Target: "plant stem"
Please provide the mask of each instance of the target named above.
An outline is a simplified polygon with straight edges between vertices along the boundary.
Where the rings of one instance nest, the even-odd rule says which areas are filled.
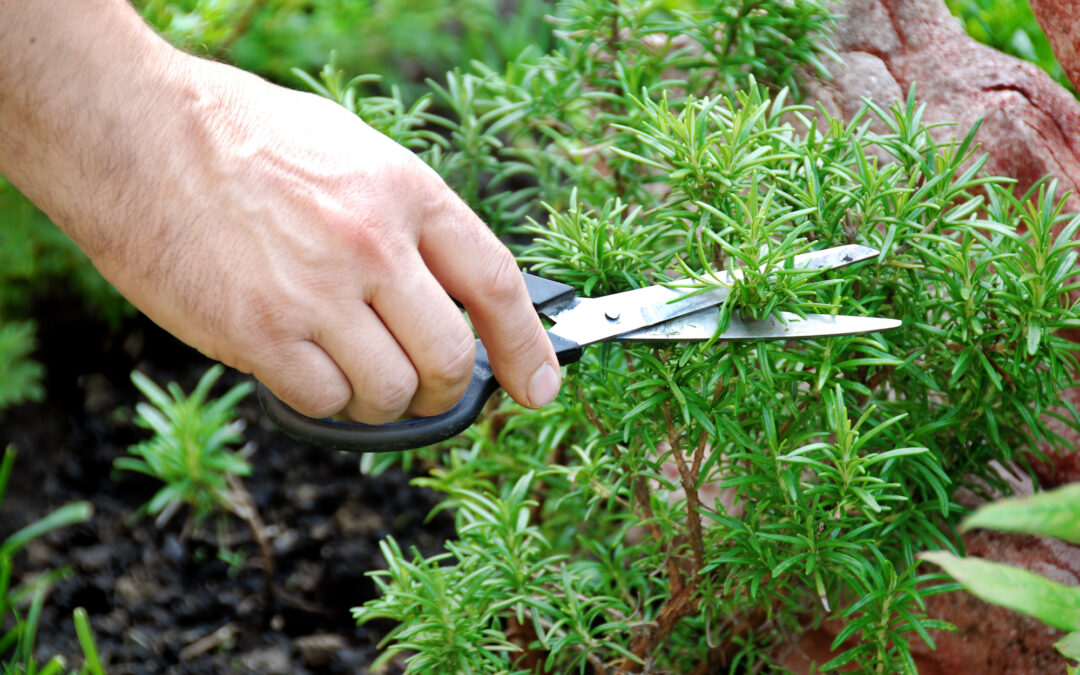
[[[686,461],[680,446],[681,436],[675,428],[672,418],[669,401],[663,404],[663,410],[667,431],[667,439],[671,449],[671,453],[675,457],[686,499],[687,524],[694,558],[692,572],[695,577],[704,565],[704,551],[701,518],[699,511],[700,503],[694,474],[687,465]]]
[[[661,609],[655,624],[655,629],[638,635],[632,643],[631,650],[633,655],[643,660],[651,653],[656,645],[662,643],[670,634],[679,621],[696,609],[698,602],[696,595],[697,589],[697,579],[693,578],[689,585],[681,586],[677,591],[673,591]],[[621,665],[619,672],[635,673],[639,672],[639,664],[632,659],[626,658]]]
[[[275,567],[273,557],[265,533],[265,528],[253,499],[240,479],[232,474],[227,474],[231,495],[229,502],[229,509],[247,523],[262,557],[264,613],[264,618],[269,619],[276,605],[274,586]]]

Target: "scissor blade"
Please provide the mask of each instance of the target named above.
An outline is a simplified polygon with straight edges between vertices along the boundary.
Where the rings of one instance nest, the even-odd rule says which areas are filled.
[[[815,269],[838,268],[880,256],[879,250],[859,245],[851,244],[812,251],[794,256],[792,260],[794,268],[803,269]]]
[[[874,258],[880,255],[880,251],[864,246],[851,244],[806,252],[795,256],[791,259],[793,268],[805,270],[826,269],[840,268],[852,264]],[[711,276],[719,284],[732,284],[735,280],[740,279],[743,275],[741,270],[737,269],[732,271],[718,271]]]
[[[780,318],[773,316],[758,320],[743,318],[737,313],[733,314],[725,331],[718,336],[719,340],[805,339],[890,330],[901,325],[901,321],[886,318],[840,315],[809,314],[804,318],[792,313],[780,312]],[[719,308],[711,308],[619,336],[620,341],[706,341],[713,338],[718,327]]]
[[[736,270],[731,273],[723,272],[713,275],[719,286],[703,291],[688,285],[652,286],[598,298],[581,298],[548,315],[556,324],[549,331],[582,346],[624,335],[686,315],[723,304],[730,293],[730,284],[741,274]],[[800,269],[822,269],[843,266],[877,256],[878,252],[873,249],[856,245],[847,245],[800,254],[792,259],[794,267]]]

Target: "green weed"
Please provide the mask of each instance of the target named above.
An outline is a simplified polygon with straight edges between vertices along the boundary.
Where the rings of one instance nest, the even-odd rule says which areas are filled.
[[[87,502],[75,502],[65,506],[11,534],[0,543],[0,671],[5,675],[55,675],[65,672],[66,665],[62,657],[56,656],[39,665],[34,655],[34,647],[41,613],[49,591],[53,584],[71,574],[69,569],[49,571],[22,585],[13,586],[14,556],[29,543],[53,530],[88,521],[92,515],[92,506]],[[104,675],[85,611],[80,608],[75,613],[76,626],[84,654],[84,666],[76,672],[82,675]],[[0,506],[11,476],[16,456],[15,448],[8,446],[0,460]]]

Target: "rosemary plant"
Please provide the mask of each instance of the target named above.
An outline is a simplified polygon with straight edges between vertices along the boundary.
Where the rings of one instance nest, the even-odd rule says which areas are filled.
[[[133,457],[122,457],[115,460],[115,467],[151,475],[165,483],[145,507],[148,512],[159,517],[159,523],[163,523],[182,506],[190,506],[196,521],[229,507],[235,499],[230,489],[228,475],[244,476],[250,474],[251,466],[243,456],[228,446],[242,440],[242,424],[235,420],[235,405],[253,389],[250,383],[240,383],[219,399],[208,401],[211,388],[225,370],[218,364],[205,373],[189,397],[174,383],[170,383],[168,394],[142,373],[132,372],[132,381],[150,401],[138,403],[136,423],[155,432],[150,439],[128,448]]]
[[[444,492],[457,520],[457,538],[431,559],[383,541],[387,569],[373,574],[383,596],[354,611],[358,621],[387,618],[399,624],[386,638],[383,660],[405,651],[410,672],[756,672],[781,666],[786,643],[825,620],[843,621],[827,669],[848,666],[862,672],[915,672],[909,641],[933,643],[929,630],[948,626],[926,615],[923,598],[956,586],[918,568],[917,551],[957,547],[953,526],[963,513],[950,497],[958,486],[998,485],[988,460],[1037,458],[1063,443],[1046,424],[1053,417],[1077,428],[1078,416],[1057,394],[1074,381],[1076,347],[1057,332],[1080,325],[1080,308],[1069,298],[1079,220],[1066,215],[1054,181],[1014,196],[1007,178],[982,177],[973,128],[942,144],[929,135],[914,93],[888,107],[870,101],[848,122],[792,103],[799,71],[822,69],[830,18],[822,3],[772,0],[670,3],[580,0],[558,4],[557,46],[549,53],[526,52],[502,72],[479,66],[450,73],[414,106],[393,95],[367,99],[330,68],[317,86],[420,153],[502,234],[527,243],[519,259],[540,273],[596,295],[687,276],[706,286],[716,269],[748,270],[723,312],[832,311],[899,318],[905,325],[893,332],[808,341],[650,346],[599,345],[569,369],[560,401],[533,413],[503,401],[459,441],[404,457],[430,474],[416,481]],[[826,276],[791,275],[787,260],[803,250],[857,242],[880,249],[878,261]],[[378,472],[398,458],[364,457],[363,467]],[[870,131],[875,117],[887,131]]]
[[[194,527],[211,515],[220,516],[230,512],[246,522],[262,555],[264,610],[270,611],[274,598],[273,583],[274,565],[264,525],[252,498],[240,478],[251,473],[251,466],[242,450],[238,451],[230,447],[243,439],[243,423],[236,419],[236,406],[254,387],[249,381],[235,385],[220,398],[209,399],[210,391],[225,370],[219,363],[205,372],[190,395],[186,395],[175,382],[168,384],[168,394],[150,379],[137,371],[132,373],[132,381],[150,401],[137,404],[135,423],[155,432],[151,438],[127,449],[132,456],[116,458],[114,467],[150,475],[165,483],[143,508],[149,513],[157,516],[156,525],[164,525],[182,506],[190,507],[189,525]],[[235,572],[242,557],[221,547],[218,554]],[[218,519],[219,532],[225,521]]]

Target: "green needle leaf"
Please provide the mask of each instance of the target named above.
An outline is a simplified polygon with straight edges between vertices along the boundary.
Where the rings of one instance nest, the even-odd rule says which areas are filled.
[[[82,501],[66,505],[10,535],[4,542],[0,543],[0,558],[4,558],[15,554],[31,541],[50,531],[70,525],[85,522],[92,516],[93,508],[89,502]]]

